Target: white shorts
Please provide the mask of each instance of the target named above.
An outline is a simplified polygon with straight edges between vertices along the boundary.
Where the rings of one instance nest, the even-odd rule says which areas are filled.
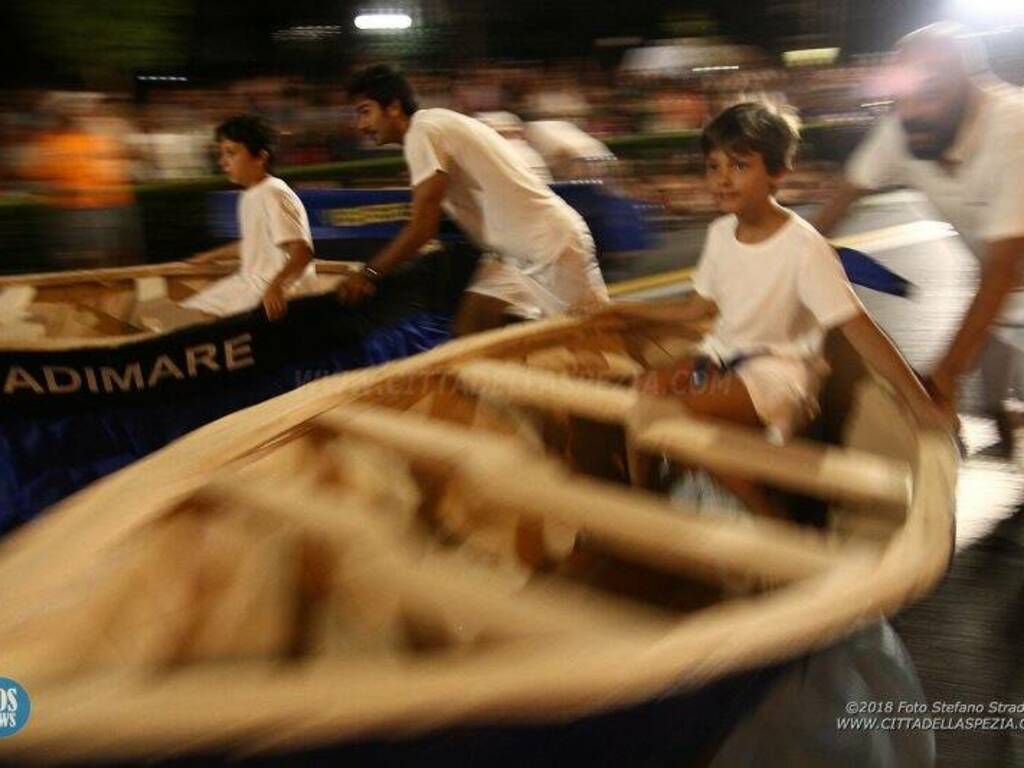
[[[197,310],[214,316],[223,317],[252,309],[262,302],[263,291],[238,272],[217,281],[180,303],[183,308]]]
[[[180,303],[183,308],[196,310],[219,317],[223,317],[251,310],[260,305],[267,287],[239,272],[236,272],[212,284]],[[291,285],[286,293],[289,297],[316,290],[316,277],[309,278],[308,273]]]
[[[820,411],[819,398],[821,387],[830,370],[824,360],[813,361],[765,355],[751,358],[738,366],[736,373],[745,386],[757,413],[768,430],[771,437],[780,442],[788,439],[815,418]]]
[[[528,319],[584,312],[608,302],[609,296],[595,256],[593,240],[587,230],[575,232],[569,245],[554,259],[536,266],[521,266],[486,254],[466,291],[496,298],[512,306],[512,314]]]

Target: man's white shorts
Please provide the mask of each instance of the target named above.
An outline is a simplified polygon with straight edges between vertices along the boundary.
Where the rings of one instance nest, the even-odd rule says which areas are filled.
[[[515,315],[528,319],[583,312],[608,302],[608,293],[595,256],[594,243],[588,231],[575,232],[569,244],[556,258],[538,265],[521,266],[488,254],[481,261],[467,291],[495,298],[510,304]]]

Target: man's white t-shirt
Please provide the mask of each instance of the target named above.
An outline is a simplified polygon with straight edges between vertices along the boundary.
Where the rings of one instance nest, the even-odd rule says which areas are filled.
[[[413,188],[440,171],[448,175],[448,188],[443,207],[481,250],[497,254],[524,269],[553,262],[587,228],[579,214],[553,192],[529,167],[508,141],[479,121],[452,111],[439,109],[419,109],[413,116],[403,144]]]
[[[1005,86],[984,90],[977,110],[961,129],[955,144],[946,154],[955,163],[949,171],[938,162],[917,159],[909,152],[901,123],[894,113],[882,118],[852,155],[846,169],[847,179],[859,189],[874,190],[889,186],[907,186],[921,191],[966,240],[977,257],[984,257],[984,244],[1024,235],[1024,97],[1018,89]]]
[[[768,239],[755,244],[745,244],[736,239],[737,218],[734,214],[718,218],[710,226],[693,285],[700,295],[715,302],[720,313],[713,329],[701,346],[724,362],[745,354],[760,353],[811,361],[821,358],[825,331],[851,319],[863,310],[861,303],[854,293],[836,254],[820,234],[807,221],[790,212],[790,220]]]
[[[1024,96],[1019,89],[1008,86],[985,88],[979,106],[961,128],[955,143],[945,155],[952,163],[949,170],[938,162],[916,159],[908,150],[902,125],[894,114],[882,119],[853,154],[846,168],[847,179],[859,189],[872,190],[890,186],[905,186],[919,190],[957,230],[977,259],[982,260],[987,256],[986,245],[997,241],[1024,236]],[[1007,341],[1024,349],[1024,292],[1019,288],[1007,298],[997,324],[1005,327],[996,331]]]

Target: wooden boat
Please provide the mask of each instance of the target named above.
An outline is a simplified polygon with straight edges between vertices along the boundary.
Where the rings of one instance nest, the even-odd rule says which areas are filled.
[[[291,300],[286,318],[270,323],[261,308],[213,321],[176,303],[237,268],[236,263],[203,265],[176,263],[116,269],[0,277],[0,534],[87,483],[148,453],[193,428],[324,375],[399,358],[428,349],[449,337],[449,319],[473,261],[472,256],[449,249],[446,256],[425,257],[403,274],[391,278],[382,296],[354,311],[339,306],[332,289],[354,267],[349,263],[317,262],[321,293]]]
[[[675,360],[690,351],[701,330],[619,309],[601,316],[521,325],[450,343],[411,359],[327,378],[215,422],[81,492],[0,543],[2,672],[21,683],[33,698],[30,724],[14,738],[0,740],[0,760],[131,761],[202,755],[294,764],[316,756],[376,764],[507,764],[512,754],[546,765],[579,757],[597,764],[655,764],[651,749],[672,748],[673,764],[687,764],[713,746],[718,722],[755,694],[739,683],[839,640],[927,593],[943,575],[951,554],[956,452],[948,435],[921,428],[841,340],[830,340],[831,376],[815,437],[772,446],[753,430],[694,419],[673,402],[641,397],[628,384],[640,371]],[[794,510],[824,509],[816,524],[728,516],[629,486],[631,456],[663,454],[682,464],[751,479],[790,495]]]
[[[199,319],[193,314],[174,306],[216,281],[237,270],[237,260],[204,264],[182,262],[99,269],[0,276],[0,349],[57,349],[108,344],[112,341],[123,343],[165,332],[164,322],[173,321],[173,328]],[[316,261],[320,291],[329,291],[357,266],[348,262]]]

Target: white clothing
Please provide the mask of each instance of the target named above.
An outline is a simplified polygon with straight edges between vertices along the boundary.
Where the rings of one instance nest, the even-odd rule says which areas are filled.
[[[790,220],[768,239],[752,245],[736,240],[737,216],[723,216],[711,223],[693,284],[699,294],[715,303],[720,313],[712,331],[702,341],[700,350],[724,364],[751,354],[735,371],[746,386],[754,406],[763,422],[785,438],[816,414],[818,391],[828,368],[823,356],[824,332],[855,317],[863,309],[843,271],[838,257],[821,235],[804,219],[790,212]]]
[[[532,145],[547,159],[554,160],[565,157],[590,160],[595,159],[615,159],[614,155],[605,144],[585,132],[572,123],[564,120],[541,120],[528,123],[525,129],[527,141]]]
[[[449,178],[444,208],[480,249],[527,264],[536,264],[555,259],[574,236],[582,221],[581,217],[533,173],[504,138],[478,121],[455,112],[442,109],[426,109],[415,112],[404,141],[404,150],[413,188],[438,172],[444,172]]]
[[[552,174],[545,161],[541,155],[527,142],[523,139],[519,138],[506,138],[516,152],[527,166],[545,183],[550,184],[553,180]]]
[[[588,175],[586,170],[613,162],[617,159],[608,147],[570,122],[558,120],[544,120],[527,123],[525,135],[527,142],[536,149],[557,178],[571,178],[583,175]]]
[[[218,316],[223,316],[249,310],[259,305],[268,286],[287,265],[289,257],[282,245],[300,240],[313,249],[311,232],[305,208],[299,198],[283,180],[269,175],[264,180],[240,193],[238,209],[240,233],[240,268],[238,272],[217,282],[183,302],[182,306]],[[317,287],[315,267],[311,262],[298,279],[288,286],[288,293],[297,294],[315,291]]]
[[[474,117],[497,132],[510,143],[516,152],[531,170],[535,173],[546,183],[552,183],[552,174],[545,161],[541,156],[523,137],[524,126],[522,122],[515,114],[505,111],[477,113]]]
[[[959,130],[956,142],[945,154],[945,159],[956,164],[949,172],[939,162],[917,159],[909,152],[901,123],[894,113],[882,118],[854,153],[845,169],[848,180],[859,189],[872,190],[888,186],[907,186],[921,191],[962,236],[978,260],[986,258],[986,245],[1000,240],[1024,236],[1024,99],[1019,89],[1003,86],[983,90],[981,101]],[[997,322],[996,333],[1015,346],[1024,350],[1024,290],[1018,289],[1009,296]]]
[[[471,292],[493,297],[512,305],[514,314],[525,319],[529,319],[587,311],[609,301],[608,293],[595,258],[593,241],[588,231],[583,229],[555,261],[526,269],[521,269],[499,259],[485,256],[478,267],[467,290]]]
[[[551,266],[560,277],[545,284],[562,306],[573,307],[581,295],[597,292],[606,296],[586,224],[576,211],[556,195],[528,166],[507,140],[477,120],[445,109],[426,109],[415,112],[404,140],[404,152],[414,188],[440,171],[449,176],[444,208],[479,249],[501,260],[503,273],[516,270],[535,282]],[[533,316],[539,308],[543,316],[551,313],[547,302],[533,302],[523,299],[512,304],[523,316]],[[566,252],[577,253],[577,257],[566,259]],[[595,276],[601,289],[594,287]],[[468,290],[480,288],[479,282]],[[485,293],[486,283],[478,292]]]

